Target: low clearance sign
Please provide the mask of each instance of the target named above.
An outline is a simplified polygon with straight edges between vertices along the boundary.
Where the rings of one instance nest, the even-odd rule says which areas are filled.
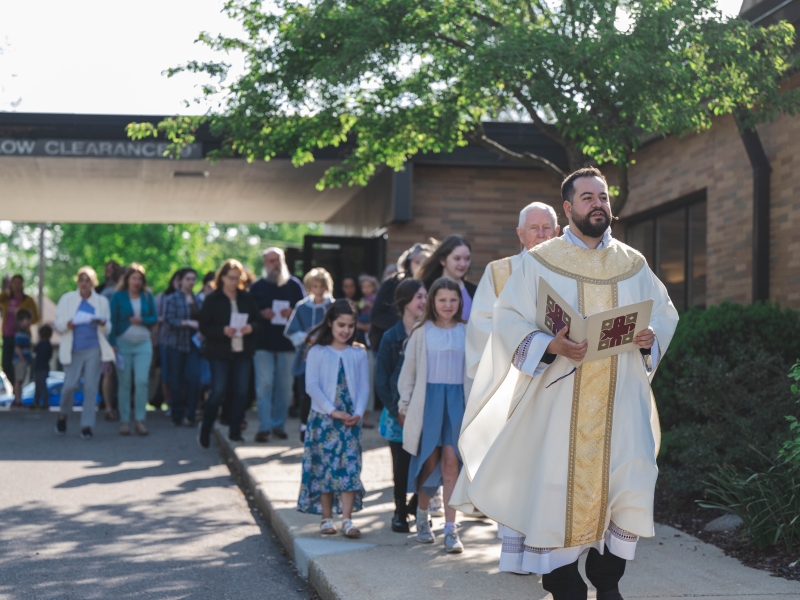
[[[172,157],[166,155],[168,143],[157,141],[126,141],[43,139],[32,140],[22,139],[0,138],[0,156],[90,157],[168,159]],[[181,159],[199,159],[203,157],[201,143],[193,143],[183,147],[181,154]]]

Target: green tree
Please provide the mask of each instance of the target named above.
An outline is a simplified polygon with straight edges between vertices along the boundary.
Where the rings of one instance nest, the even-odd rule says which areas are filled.
[[[780,93],[780,83],[793,66],[794,29],[786,22],[761,29],[739,19],[724,19],[711,0],[568,0],[550,3],[535,0],[228,0],[223,11],[243,25],[242,39],[202,34],[198,40],[221,52],[244,52],[248,69],[240,78],[226,82],[229,65],[224,62],[191,62],[168,73],[202,72],[220,77],[220,84],[205,86],[205,95],[220,97],[219,108],[204,117],[168,119],[158,125],[132,124],[128,132],[134,137],[164,134],[178,150],[205,120],[226,142],[217,156],[235,154],[253,160],[289,155],[297,166],[311,161],[318,148],[345,145],[344,162],[326,172],[318,186],[364,185],[380,166],[400,169],[406,160],[419,153],[447,152],[473,141],[508,159],[541,168],[561,178],[563,171],[545,158],[530,152],[517,153],[488,136],[481,125],[485,120],[519,118],[532,122],[565,150],[571,170],[591,162],[616,165],[620,175],[614,211],[621,211],[628,194],[628,168],[638,147],[651,136],[681,135],[710,128],[714,116],[738,112],[743,129],[773,117],[779,111],[793,111],[798,104],[798,92]]]
[[[284,224],[268,223],[244,224],[195,223],[187,224],[93,224],[58,223],[47,225],[45,240],[45,294],[55,302],[66,291],[75,289],[75,274],[82,265],[92,266],[102,279],[103,266],[110,258],[124,265],[137,261],[146,268],[149,286],[157,292],[166,288],[172,273],[181,267],[191,266],[201,274],[217,269],[226,258],[237,258],[257,275],[261,270],[261,251],[272,245],[302,244],[305,235],[314,233],[319,226],[313,223]],[[0,222],[0,270],[4,273],[20,273],[25,277],[28,293],[33,293],[37,282],[40,228],[38,224],[5,222]]]

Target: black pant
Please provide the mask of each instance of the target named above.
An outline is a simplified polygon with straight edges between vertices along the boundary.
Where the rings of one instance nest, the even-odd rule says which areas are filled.
[[[605,592],[617,590],[619,582],[624,574],[626,563],[625,559],[613,555],[606,545],[605,552],[602,556],[595,548],[589,550],[585,566],[587,577],[599,592]],[[587,600],[588,587],[582,578],[578,569],[578,561],[571,564],[563,566],[543,576],[542,583],[545,590],[552,593],[554,600]]]
[[[311,397],[306,393],[305,380],[305,374],[298,376],[295,380],[295,394],[299,399],[299,404],[300,412],[299,416],[301,424],[307,424],[309,414],[311,407]]]
[[[407,494],[408,480],[411,456],[408,452],[403,449],[402,442],[389,442],[392,458],[394,489],[394,500],[397,514],[403,517],[407,517],[412,511],[416,511],[417,501],[417,494],[413,495],[411,502],[407,503]]]
[[[46,408],[49,408],[49,391],[47,387],[46,382],[48,375],[48,370],[37,370],[34,375],[35,387],[35,392],[33,402],[33,406],[41,405]]]
[[[211,393],[204,409],[203,430],[210,431],[228,390],[229,381],[232,381],[231,408],[229,419],[229,437],[235,439],[241,436],[241,424],[246,410],[249,379],[252,368],[252,357],[237,356],[230,360],[223,360],[213,359],[209,360],[211,372]]]
[[[2,369],[11,385],[13,386],[15,382],[15,377],[13,361],[15,342],[14,336],[8,336],[10,337],[2,336]],[[9,393],[13,393],[12,389]]]

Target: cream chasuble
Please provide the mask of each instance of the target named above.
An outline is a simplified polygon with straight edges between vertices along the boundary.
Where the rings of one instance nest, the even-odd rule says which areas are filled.
[[[525,255],[495,303],[489,347],[481,358],[463,422],[459,445],[464,467],[450,505],[470,514],[476,510],[523,536],[526,554],[567,548],[579,552],[592,545],[602,551],[602,542],[611,531],[619,531],[620,539],[653,536],[653,497],[657,473],[656,458],[660,435],[657,414],[650,389],[650,377],[640,352],[634,351],[584,364],[575,371],[567,359],[560,356],[533,377],[524,365],[512,392],[504,382],[518,346],[537,328],[535,324],[537,285],[540,276],[584,315],[653,298],[654,302],[650,325],[655,331],[661,355],[666,351],[677,324],[678,316],[663,286],[637,251],[611,238],[606,248],[589,251],[558,238],[541,244]],[[538,332],[530,346],[526,363],[538,364],[552,337]],[[561,565],[538,561],[540,574]]]

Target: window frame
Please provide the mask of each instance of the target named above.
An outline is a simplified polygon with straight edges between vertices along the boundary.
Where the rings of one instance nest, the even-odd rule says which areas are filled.
[[[684,290],[681,304],[685,310],[693,306],[705,307],[707,303],[705,297],[702,304],[694,305],[689,302],[693,298],[694,272],[692,240],[691,207],[705,201],[707,210],[707,191],[705,188],[619,220],[625,226],[625,239],[627,244],[629,228],[648,221],[652,221],[652,230],[653,247],[652,251],[653,261],[652,269],[657,277],[661,277],[660,271],[661,257],[660,229],[658,225],[658,219],[668,214],[680,210],[684,211],[685,244],[684,261]],[[706,227],[706,254],[708,249]]]

